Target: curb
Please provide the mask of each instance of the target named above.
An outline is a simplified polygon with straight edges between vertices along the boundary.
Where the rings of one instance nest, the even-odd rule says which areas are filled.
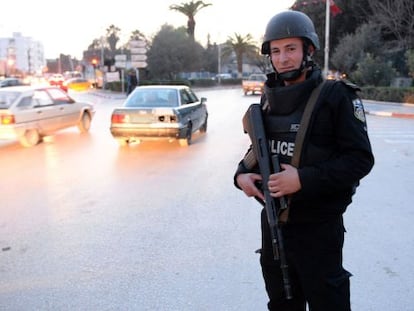
[[[96,96],[104,98],[117,99],[126,99],[126,94],[114,92],[96,91],[91,93],[95,96]]]
[[[379,111],[365,111],[365,114],[369,115],[373,115],[377,116],[386,117],[405,118],[414,118],[414,113],[401,113],[397,112]]]

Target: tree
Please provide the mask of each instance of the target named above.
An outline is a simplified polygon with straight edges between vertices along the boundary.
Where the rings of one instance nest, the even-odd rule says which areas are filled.
[[[245,37],[237,33],[235,33],[233,37],[229,36],[223,48],[222,53],[223,57],[228,56],[233,53],[236,55],[237,68],[239,76],[241,77],[243,72],[243,64],[244,56],[250,57],[254,58],[257,54],[259,49],[253,39],[251,34],[247,34]]]
[[[332,54],[331,61],[335,69],[348,74],[355,70],[357,66],[368,52],[374,55],[380,54],[383,43],[381,37],[380,29],[373,23],[362,24],[353,34],[344,35]]]
[[[410,49],[414,48],[414,4],[413,0],[369,0],[369,4],[375,14],[372,15],[372,20],[378,24],[381,28],[385,39],[390,43],[390,47],[394,47],[397,49]]]
[[[195,28],[196,23],[195,20],[195,15],[202,9],[213,4],[208,3],[204,3],[203,1],[193,1],[193,0],[187,3],[182,3],[179,5],[170,5],[170,10],[174,10],[179,12],[183,14],[188,17],[187,26],[187,32],[190,37],[194,40]]]
[[[376,57],[368,52],[360,61],[357,66],[357,70],[351,74],[351,79],[361,85],[366,86],[389,86],[393,78],[395,78],[396,74],[395,70],[392,66],[391,62],[387,62],[382,57]]]
[[[119,37],[119,32],[122,30],[112,24],[106,30],[107,34],[106,32],[107,42],[109,43],[109,47],[112,54],[114,55],[116,51],[116,46],[120,38]]]
[[[341,9],[341,14],[336,15],[335,17],[331,15],[330,20],[329,39],[329,48],[332,52],[340,42],[344,36],[354,33],[357,28],[368,21],[372,13],[368,4],[368,0],[335,0],[335,4]],[[297,0],[292,7],[292,9],[303,12],[309,16],[312,20],[319,38],[321,50],[315,54],[314,58],[316,63],[320,64],[324,63],[325,31],[325,10],[326,0]]]
[[[219,51],[218,45],[216,43],[212,44],[209,41],[207,44],[207,48],[204,50],[203,55],[203,60],[204,68],[206,71],[211,72],[218,73],[218,69],[219,65],[218,64],[219,59],[218,55]]]
[[[148,58],[147,60],[150,76],[157,79],[176,79],[178,74],[182,72],[200,71],[203,67],[202,54],[204,50],[202,46],[193,40],[189,38],[184,27],[176,29],[172,26],[165,23],[154,37],[150,48],[147,53]]]
[[[146,37],[145,36],[142,32],[138,30],[133,30],[135,31],[132,31],[129,39],[131,40],[129,41],[134,40],[142,40],[147,41]]]
[[[410,76],[413,78],[414,78],[414,50],[407,50],[405,54],[406,61]]]

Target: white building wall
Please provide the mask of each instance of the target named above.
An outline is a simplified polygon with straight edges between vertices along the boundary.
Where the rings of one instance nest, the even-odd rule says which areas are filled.
[[[12,37],[6,38],[0,38],[0,75],[4,75],[7,71],[8,68],[3,67],[8,67],[11,59],[15,63],[11,66],[25,74],[32,73],[41,73],[43,68],[46,66],[46,61],[44,55],[43,43],[34,40],[30,37],[21,36],[21,33],[15,32]]]

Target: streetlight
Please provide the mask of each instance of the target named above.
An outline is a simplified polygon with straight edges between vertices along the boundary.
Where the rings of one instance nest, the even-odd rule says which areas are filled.
[[[96,70],[96,67],[98,63],[98,60],[95,58],[93,58],[91,62],[93,67],[94,77],[94,82],[95,80],[94,87],[97,88]]]
[[[11,70],[15,63],[14,59],[10,58],[9,57],[7,61],[6,76],[9,76],[12,70]]]

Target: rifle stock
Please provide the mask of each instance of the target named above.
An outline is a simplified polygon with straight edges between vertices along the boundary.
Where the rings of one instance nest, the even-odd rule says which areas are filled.
[[[269,144],[267,139],[262,116],[262,110],[260,104],[252,104],[246,112],[243,118],[243,124],[244,132],[249,135],[252,145],[251,151],[245,157],[244,162],[246,167],[251,168],[253,164],[258,164],[262,178],[262,188],[265,199],[264,205],[270,230],[274,259],[280,261],[280,266],[282,273],[286,299],[291,299],[292,297],[290,282],[288,272],[288,266],[284,249],[282,232],[279,226],[279,216],[281,211],[287,208],[287,203],[284,197],[279,198],[280,209],[275,199],[270,194],[268,187],[269,176],[280,171],[280,166],[277,154],[272,156],[269,150]],[[252,152],[256,161],[252,161]]]

